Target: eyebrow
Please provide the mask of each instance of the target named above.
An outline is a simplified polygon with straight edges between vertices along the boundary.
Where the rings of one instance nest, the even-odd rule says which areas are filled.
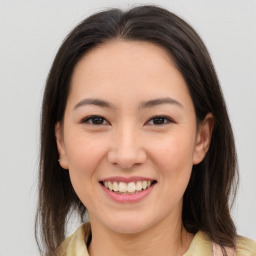
[[[114,108],[114,106],[110,103],[106,101],[100,99],[94,98],[86,98],[88,99],[84,99],[79,102],[75,105],[74,110],[80,107],[87,105],[94,105],[106,108]]]
[[[139,109],[151,108],[159,105],[166,104],[177,105],[175,106],[183,107],[183,105],[181,103],[174,99],[169,97],[167,97],[163,98],[155,99],[143,102],[139,105]],[[82,100],[75,105],[74,110],[80,107],[88,105],[93,105],[106,108],[115,108],[114,105],[104,100],[99,99],[95,98],[88,98]]]
[[[140,109],[149,108],[159,105],[164,104],[170,104],[175,105],[180,107],[184,107],[183,106],[181,103],[174,99],[169,97],[167,97],[163,98],[155,99],[144,102],[141,103],[139,107]]]

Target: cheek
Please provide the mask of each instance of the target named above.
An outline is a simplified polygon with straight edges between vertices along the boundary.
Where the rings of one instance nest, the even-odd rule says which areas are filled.
[[[79,136],[73,136],[72,139],[68,141],[68,148],[66,148],[66,153],[69,165],[70,172],[75,173],[80,176],[85,176],[92,175],[99,164],[104,157],[106,153],[106,148],[103,146],[107,144],[105,144],[102,139],[93,139],[88,136],[85,137],[77,135]]]
[[[173,182],[182,182],[183,178],[186,180],[189,179],[191,173],[193,162],[192,164],[193,158],[193,152],[194,148],[193,145],[193,141],[189,137],[183,136],[174,136],[170,138],[158,143],[157,147],[154,147],[154,151],[150,153],[154,156],[154,160],[159,169],[161,174],[166,177],[166,176],[170,177]]]
[[[161,208],[163,214],[168,214],[176,209],[179,213],[182,207],[182,199],[190,179],[192,168],[192,160],[193,144],[190,139],[186,138],[183,136],[176,136],[162,141],[164,142],[156,144],[159,146],[154,147],[154,151],[151,151],[151,155],[154,162],[154,168],[158,170],[159,177],[159,188],[161,192],[161,196],[157,198],[159,208]]]
[[[94,200],[92,200],[92,194],[94,190],[96,184],[98,183],[96,170],[98,169],[101,162],[105,155],[106,151],[104,144],[102,139],[92,139],[87,135],[85,139],[81,136],[71,136],[72,140],[67,140],[68,147],[66,149],[67,160],[68,159],[70,179],[73,187],[77,195],[86,207],[90,207],[94,204]]]

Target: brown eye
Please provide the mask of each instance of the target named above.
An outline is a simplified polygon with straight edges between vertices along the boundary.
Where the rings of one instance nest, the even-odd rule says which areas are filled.
[[[173,122],[171,119],[165,116],[156,116],[152,118],[148,121],[148,124],[153,125],[162,125],[167,124]]]
[[[82,123],[87,123],[91,125],[102,125],[109,124],[104,117],[100,116],[90,116],[82,120]]]

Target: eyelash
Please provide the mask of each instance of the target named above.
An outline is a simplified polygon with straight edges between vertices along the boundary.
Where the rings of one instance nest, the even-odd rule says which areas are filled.
[[[81,123],[87,123],[91,125],[104,125],[102,124],[94,124],[91,122],[89,121],[95,119],[97,119],[95,118],[100,119],[102,119],[100,120],[106,121],[106,119],[104,117],[96,115],[92,115],[94,116],[89,116],[82,120]]]
[[[147,121],[147,124],[150,120],[151,121],[155,119],[156,121],[156,119],[160,119],[164,120],[164,123],[158,124],[154,124],[154,123],[150,125],[163,125],[171,123],[174,123],[174,121],[168,117],[163,115],[156,115],[158,116],[153,116],[152,118]]]
[[[86,124],[99,126],[102,125],[106,125],[103,123],[93,123],[93,119],[95,119],[99,121],[99,119],[104,122],[106,121],[109,125],[109,123],[104,117],[97,115],[92,115],[94,116],[89,116],[82,120],[81,123],[85,123]],[[171,123],[176,123],[173,120],[166,116],[162,115],[158,115],[154,116],[145,123],[148,123],[154,120],[156,121],[158,119],[159,122],[159,119],[164,120],[164,123],[157,124],[155,123],[149,124],[152,125],[160,126],[165,125]]]

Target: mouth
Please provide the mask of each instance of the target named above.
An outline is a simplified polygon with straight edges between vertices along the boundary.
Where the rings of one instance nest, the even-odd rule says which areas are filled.
[[[106,181],[100,181],[100,184],[109,190],[117,194],[131,195],[140,193],[148,189],[154,185],[154,184],[158,182],[155,180],[141,180],[129,182],[117,181],[112,181],[114,180],[109,181],[105,180]]]

